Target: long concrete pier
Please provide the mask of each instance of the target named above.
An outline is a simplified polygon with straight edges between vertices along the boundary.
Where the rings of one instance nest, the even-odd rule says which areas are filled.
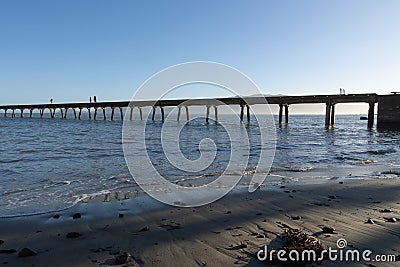
[[[107,120],[107,109],[111,110],[110,120],[115,120],[115,112],[119,113],[119,119],[124,120],[124,108],[130,108],[130,115],[127,119],[132,120],[134,109],[138,109],[140,115],[140,119],[143,120],[142,107],[152,107],[152,120],[155,120],[156,110],[159,109],[161,113],[161,120],[164,121],[165,116],[164,107],[178,107],[178,112],[177,121],[181,120],[181,109],[185,108],[186,120],[190,120],[189,109],[190,106],[206,106],[206,120],[208,123],[210,116],[210,108],[214,108],[214,115],[215,121],[218,121],[218,107],[222,103],[226,105],[236,105],[240,106],[240,117],[241,121],[245,121],[244,116],[246,112],[246,121],[250,123],[251,114],[250,105],[265,104],[265,100],[271,105],[279,105],[279,116],[278,114],[279,125],[283,124],[283,112],[285,116],[285,123],[289,123],[289,106],[297,104],[305,104],[326,103],[325,127],[331,127],[335,122],[335,105],[341,103],[369,103],[368,116],[368,127],[373,127],[374,121],[375,104],[379,102],[380,96],[374,93],[369,94],[326,95],[287,96],[262,96],[239,98],[240,97],[209,99],[182,99],[170,100],[148,101],[134,101],[79,103],[61,103],[45,104],[23,105],[8,105],[0,106],[0,111],[4,111],[4,117],[23,117],[27,115],[25,111],[29,111],[29,117],[32,118],[35,110],[39,112],[40,118],[44,118],[45,111],[48,110],[50,114],[50,118],[56,118],[56,111],[59,110],[61,115],[61,119],[66,119],[69,111],[73,112],[74,118],[80,120],[82,115],[82,111],[87,110],[90,119],[97,120],[99,111],[103,113],[103,120]],[[383,97],[388,103],[387,98],[393,95]]]

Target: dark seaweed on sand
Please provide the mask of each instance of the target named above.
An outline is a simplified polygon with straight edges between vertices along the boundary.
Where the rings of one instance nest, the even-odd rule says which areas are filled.
[[[309,266],[313,264],[318,262],[321,258],[322,251],[326,250],[326,246],[322,244],[320,240],[298,229],[289,228],[285,228],[283,233],[281,237],[284,242],[283,246],[277,250],[283,250],[287,252],[284,256],[288,261],[281,261],[278,259],[276,254],[273,254],[272,263],[283,266]],[[302,255],[304,250],[309,251],[311,250],[316,252],[316,258],[315,262],[311,257],[310,261],[306,255],[303,262]],[[298,251],[299,261],[294,261],[289,258],[289,252],[294,250]],[[326,260],[326,252],[322,258]]]

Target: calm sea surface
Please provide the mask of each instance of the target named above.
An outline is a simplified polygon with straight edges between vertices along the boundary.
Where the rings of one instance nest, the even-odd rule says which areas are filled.
[[[50,211],[65,208],[91,195],[110,193],[113,198],[127,198],[136,196],[140,190],[131,176],[125,162],[122,146],[122,122],[77,120],[0,118],[0,216],[6,216]],[[265,184],[270,185],[291,182],[323,181],[340,178],[400,178],[400,132],[368,130],[365,121],[359,121],[360,115],[337,115],[335,129],[328,130],[324,128],[324,115],[290,115],[290,125],[276,128],[277,147],[274,162]],[[213,139],[217,147],[216,157],[212,164],[201,173],[188,173],[178,170],[169,164],[163,152],[159,137],[162,124],[158,122],[150,123],[146,126],[147,150],[154,166],[167,178],[176,183],[188,186],[206,183],[214,179],[225,169],[230,156],[235,147],[230,144],[229,136],[222,126],[213,124],[206,125],[203,120],[195,120],[183,127],[179,141],[182,152],[188,159],[194,160],[200,156],[198,145],[203,138]],[[257,126],[240,126],[239,121],[233,120],[238,126],[238,135],[242,131],[247,131],[251,143],[250,160],[243,176],[251,176],[257,164],[260,150],[260,132]],[[268,168],[259,167],[258,172],[268,173]],[[144,122],[136,121],[137,126]]]

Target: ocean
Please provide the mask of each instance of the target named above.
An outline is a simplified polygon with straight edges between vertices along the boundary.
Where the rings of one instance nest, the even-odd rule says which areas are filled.
[[[124,156],[122,145],[122,122],[118,121],[58,119],[0,118],[0,217],[33,214],[63,209],[67,208],[96,195],[108,195],[115,199],[131,198],[143,194],[128,170]],[[243,174],[244,177],[251,177],[257,168],[257,172],[268,174],[263,186],[270,187],[279,186],[285,183],[321,183],[334,179],[357,179],[361,178],[384,179],[396,179],[400,177],[400,131],[379,131],[375,128],[368,130],[366,121],[360,120],[360,115],[337,115],[333,129],[326,129],[324,125],[324,115],[290,115],[289,125],[276,126],[276,151],[271,169],[266,166],[257,166],[260,152],[260,132],[256,123],[247,126],[242,124],[234,118],[226,118],[236,125],[239,133],[247,133],[250,143],[249,161]],[[199,142],[205,138],[212,139],[216,146],[216,156],[212,163],[201,172],[187,172],[174,168],[168,161],[160,141],[160,133],[163,125],[160,121],[148,122],[146,126],[147,152],[153,164],[164,177],[177,184],[187,186],[197,186],[212,181],[224,171],[231,155],[237,148],[230,143],[230,136],[222,126],[214,123],[206,124],[204,119],[195,119],[183,127],[180,133],[179,145],[183,155],[190,160],[200,157]],[[133,128],[141,126],[144,122],[136,120],[131,123]],[[168,127],[178,127],[183,125],[176,123]],[[249,180],[243,179],[239,184],[245,184]]]

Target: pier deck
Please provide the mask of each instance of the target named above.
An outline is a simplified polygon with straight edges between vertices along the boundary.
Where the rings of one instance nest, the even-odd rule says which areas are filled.
[[[244,118],[245,108],[247,113],[247,121],[250,122],[250,105],[263,104],[267,101],[271,105],[279,105],[279,124],[282,124],[283,112],[285,112],[285,123],[289,123],[289,106],[296,104],[305,104],[326,103],[326,113],[325,124],[327,128],[334,124],[335,112],[335,105],[341,103],[369,103],[368,118],[368,127],[373,127],[375,105],[378,101],[379,96],[374,93],[369,94],[326,95],[287,96],[258,96],[239,98],[239,97],[208,99],[179,99],[151,101],[135,101],[103,102],[81,103],[64,103],[21,105],[6,105],[0,106],[0,110],[4,111],[4,117],[8,117],[11,110],[11,117],[17,117],[16,111],[19,111],[19,117],[24,117],[25,110],[29,110],[29,117],[32,118],[33,111],[38,110],[42,119],[46,109],[50,111],[51,118],[55,118],[56,110],[60,111],[62,119],[66,119],[68,110],[72,110],[75,119],[81,119],[82,110],[87,110],[89,114],[89,119],[92,119],[92,111],[94,111],[93,120],[97,119],[98,110],[101,109],[103,113],[103,119],[106,120],[106,109],[111,109],[111,115],[110,119],[114,121],[115,109],[120,110],[120,118],[123,119],[123,108],[131,108],[131,115],[129,119],[132,119],[132,113],[134,108],[138,108],[143,120],[141,107],[153,107],[153,113],[152,119],[155,120],[155,113],[157,108],[161,109],[162,120],[164,120],[164,107],[168,107],[175,106],[179,108],[178,116],[177,120],[179,121],[182,106],[186,109],[186,117],[189,121],[189,106],[207,106],[207,122],[209,118],[209,108],[213,106],[217,115],[217,107],[223,103],[227,105],[239,105],[241,109],[240,117],[243,122]]]

